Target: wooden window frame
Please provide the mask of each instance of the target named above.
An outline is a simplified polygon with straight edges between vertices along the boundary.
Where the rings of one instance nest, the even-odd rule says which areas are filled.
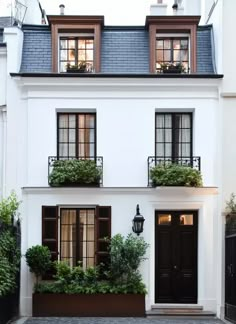
[[[63,33],[69,34],[68,33],[74,34],[72,33],[82,33],[86,32],[88,33],[92,33],[94,38],[94,68],[95,72],[100,72],[101,64],[101,29],[104,24],[104,16],[65,16],[59,15],[61,16],[48,16],[48,21],[51,26],[52,40],[52,71],[57,73],[59,70],[59,65],[58,63],[59,57],[58,53],[59,49],[59,36],[63,36]]]
[[[190,72],[194,74],[197,70],[197,27],[200,20],[200,16],[146,16],[146,26],[149,30],[149,47],[150,51],[149,56],[149,67],[150,73],[156,73],[156,38],[159,33],[164,34],[164,33],[173,34],[173,38],[178,33],[185,33],[189,34],[189,38],[190,64]]]

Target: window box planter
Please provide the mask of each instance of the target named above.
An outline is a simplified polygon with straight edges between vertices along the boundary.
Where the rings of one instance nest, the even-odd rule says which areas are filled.
[[[182,72],[179,68],[173,67],[168,68],[170,69],[164,69],[161,71],[165,74],[168,73],[171,74],[169,73],[177,74],[181,74]]]
[[[32,303],[32,312],[34,317],[48,317],[52,316],[75,317],[145,317],[145,294],[67,294],[34,293]]]
[[[67,73],[87,73],[86,68],[82,69],[79,69],[67,68]]]

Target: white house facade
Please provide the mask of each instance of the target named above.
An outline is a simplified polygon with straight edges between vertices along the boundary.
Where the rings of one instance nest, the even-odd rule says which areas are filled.
[[[167,304],[198,305],[222,318],[224,309],[223,276],[223,227],[221,190],[222,186],[222,96],[222,69],[215,70],[214,58],[213,27],[209,25],[199,25],[200,17],[179,15],[169,16],[147,16],[145,26],[104,26],[104,18],[100,16],[61,16],[48,16],[49,25],[26,25],[4,29],[7,53],[6,101],[1,105],[7,108],[7,127],[3,121],[4,109],[0,110],[0,152],[6,150],[0,178],[4,195],[15,189],[21,201],[22,231],[22,255],[30,247],[37,244],[46,244],[50,249],[54,259],[67,259],[72,265],[80,259],[85,267],[102,261],[104,253],[95,242],[98,237],[120,233],[125,236],[132,231],[132,221],[138,204],[145,219],[142,236],[149,245],[147,259],[142,266],[142,275],[148,291],[146,298],[146,311],[156,304]],[[102,176],[98,186],[53,186],[48,183],[55,161],[71,159],[93,159],[102,172]],[[175,161],[185,163],[201,170],[203,181],[203,187],[153,187],[149,169],[159,161]],[[21,267],[21,315],[31,315],[33,278],[23,257]],[[64,219],[69,219],[71,227],[78,219],[87,235],[83,241],[83,253],[74,255],[69,246],[74,239],[63,240]],[[183,62],[184,73],[162,73],[162,64]],[[67,63],[74,65],[85,60],[87,73],[67,71]],[[104,225],[97,225],[102,218]]]

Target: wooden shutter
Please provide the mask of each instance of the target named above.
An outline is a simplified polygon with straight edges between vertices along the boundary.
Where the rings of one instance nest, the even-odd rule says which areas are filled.
[[[52,262],[58,259],[58,210],[57,206],[42,206],[42,245],[47,246],[49,249],[51,253],[52,258]],[[47,279],[52,278],[53,272],[51,269],[46,275],[43,279]]]
[[[97,206],[96,209],[96,264],[104,263],[105,265],[109,263],[109,262],[108,242],[104,239],[106,238],[110,238],[111,236],[111,206]]]

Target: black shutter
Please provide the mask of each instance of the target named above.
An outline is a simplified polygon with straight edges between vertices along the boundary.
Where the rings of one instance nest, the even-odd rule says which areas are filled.
[[[105,238],[111,238],[111,206],[97,206],[96,209],[96,263],[97,265],[101,263],[102,263],[106,265],[109,263],[109,258],[108,243]]]
[[[58,260],[58,210],[57,206],[42,206],[42,245],[47,246],[49,249],[51,253],[52,261]],[[51,268],[50,272],[49,270],[44,278],[45,279],[50,279],[54,273],[54,272]]]

